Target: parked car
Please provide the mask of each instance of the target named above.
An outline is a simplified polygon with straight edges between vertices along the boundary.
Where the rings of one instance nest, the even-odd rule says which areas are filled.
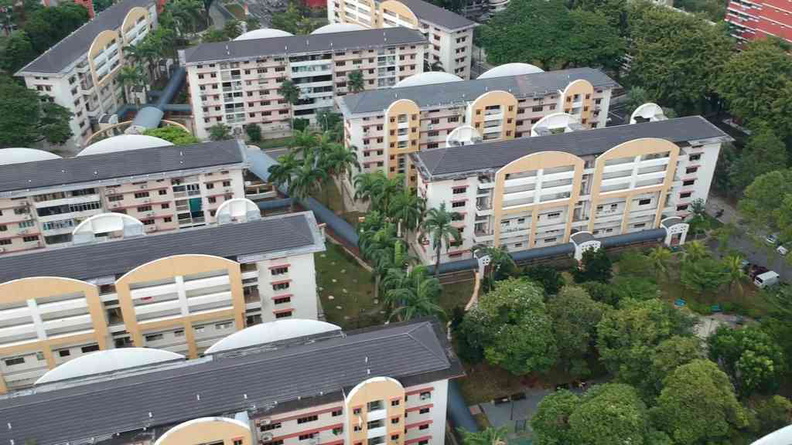
[[[776,250],[780,255],[785,256],[786,256],[789,251],[788,250],[785,246],[781,245],[779,245],[776,249]]]
[[[758,275],[754,279],[754,283],[757,287],[761,288],[765,288],[779,283],[779,276],[776,272],[772,271],[768,271]]]
[[[750,266],[748,273],[749,278],[753,280],[755,277],[769,271],[769,269],[765,268],[765,267],[754,264]]]
[[[770,234],[765,237],[765,241],[769,244],[774,245],[778,243],[778,236],[775,234]]]
[[[744,259],[742,261],[741,259],[740,265],[742,270],[745,271],[748,269],[751,264],[748,260]]]

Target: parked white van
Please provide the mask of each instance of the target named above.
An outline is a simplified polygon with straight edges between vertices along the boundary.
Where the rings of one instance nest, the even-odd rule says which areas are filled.
[[[779,275],[773,271],[769,271],[756,276],[754,280],[754,284],[759,288],[763,288],[771,286],[778,284],[779,280]]]

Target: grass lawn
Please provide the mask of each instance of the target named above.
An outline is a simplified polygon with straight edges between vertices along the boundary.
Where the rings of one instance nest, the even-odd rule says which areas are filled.
[[[364,326],[383,323],[385,316],[379,313],[382,309],[381,304],[374,304],[374,288],[370,273],[362,267],[338,245],[328,242],[327,251],[315,254],[318,290],[327,321],[340,326],[345,329],[353,329]]]
[[[353,211],[347,212],[343,204],[343,199],[339,187],[336,186],[335,182],[326,184],[320,191],[314,193],[313,197],[323,204],[335,213],[343,218],[353,226],[357,226],[359,218],[366,215],[364,214],[366,213]]]
[[[466,377],[457,380],[465,400],[468,405],[492,401],[494,398],[505,396],[524,391],[524,385],[528,381],[523,377],[518,377],[511,374],[501,368],[489,365],[485,363],[473,365],[465,365]]]
[[[281,138],[264,139],[260,141],[255,143],[251,142],[251,144],[255,145],[263,150],[265,149],[287,147],[293,138],[291,137],[284,137]]]
[[[475,282],[472,279],[467,281],[461,281],[453,283],[443,284],[443,289],[439,299],[439,303],[449,317],[452,315],[454,308],[459,307],[464,307],[471,298]]]
[[[234,15],[238,20],[244,21],[246,18],[243,7],[234,1],[233,3],[229,3],[224,5],[228,11]]]

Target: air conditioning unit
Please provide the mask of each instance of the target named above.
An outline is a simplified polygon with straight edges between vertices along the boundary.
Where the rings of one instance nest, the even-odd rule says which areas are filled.
[[[266,432],[261,434],[261,443],[269,441],[274,437],[272,433],[270,432]]]
[[[272,422],[273,421],[269,418],[265,418],[258,422],[262,425],[270,425]]]

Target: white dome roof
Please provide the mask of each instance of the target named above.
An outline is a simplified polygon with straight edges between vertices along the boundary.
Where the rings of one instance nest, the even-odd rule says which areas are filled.
[[[277,29],[267,28],[262,28],[250,31],[249,31],[241,35],[234,39],[235,41],[244,40],[261,39],[277,37],[283,37],[294,36],[291,33]]]
[[[61,157],[53,153],[41,150],[28,148],[7,148],[5,149],[0,149],[0,165],[5,165],[46,160],[57,159],[61,159]]]
[[[185,360],[184,356],[170,351],[145,348],[119,348],[99,351],[75,358],[48,371],[35,382],[36,385],[48,383],[126,369],[177,360]]]
[[[101,140],[83,149],[75,156],[82,156],[100,154],[133,150],[174,145],[170,142],[163,139],[151,136],[130,134],[128,135],[121,135],[115,136]]]
[[[206,350],[205,354],[215,353],[269,343],[299,337],[341,330],[339,326],[320,321],[307,319],[284,319],[258,324],[236,332],[220,340]]]
[[[443,83],[456,82],[463,81],[460,77],[444,72],[437,71],[433,72],[426,72],[413,75],[402,80],[397,83],[394,88],[419,86]]]
[[[341,32],[356,31],[368,29],[360,25],[351,23],[332,23],[316,29],[310,34],[324,34]]]
[[[482,79],[530,74],[543,72],[545,71],[533,65],[524,63],[507,63],[493,68],[480,75],[477,79]]]
[[[462,125],[449,132],[446,138],[446,146],[450,147],[453,146],[469,145],[475,143],[481,142],[482,138],[479,132],[474,127],[467,125]]]

